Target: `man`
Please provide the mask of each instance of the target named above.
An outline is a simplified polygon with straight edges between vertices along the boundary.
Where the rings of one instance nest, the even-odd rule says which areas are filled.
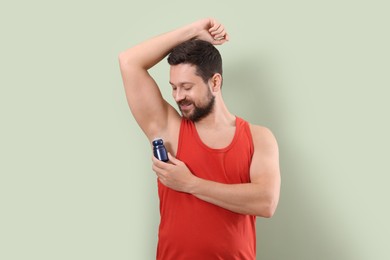
[[[146,41],[121,53],[119,57],[122,76],[129,106],[137,122],[150,141],[160,136],[167,146],[169,160],[167,164],[152,157],[153,169],[157,176],[161,218],[157,254],[157,259],[256,259],[255,216],[270,217],[274,214],[279,199],[280,179],[277,143],[272,133],[265,127],[253,125],[230,113],[224,103],[221,92],[222,84],[222,62],[219,52],[214,46],[226,43],[229,39],[223,25],[212,19],[203,19]],[[164,100],[156,83],[147,71],[169,54],[168,61],[170,65],[170,81],[173,97],[177,103],[182,116]]]

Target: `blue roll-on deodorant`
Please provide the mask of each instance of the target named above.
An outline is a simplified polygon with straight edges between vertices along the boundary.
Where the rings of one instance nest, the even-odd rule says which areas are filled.
[[[169,161],[167,151],[165,147],[162,139],[161,138],[157,138],[152,141],[153,149],[154,156],[161,161],[167,162]]]

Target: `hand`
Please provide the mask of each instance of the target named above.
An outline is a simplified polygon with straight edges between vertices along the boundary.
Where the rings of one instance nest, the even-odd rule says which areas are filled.
[[[198,35],[195,37],[198,39],[204,40],[209,42],[215,45],[220,45],[224,43],[229,40],[229,36],[226,31],[223,25],[216,21],[215,19],[211,18],[207,18],[198,21],[193,24],[199,29]]]
[[[184,162],[181,161],[172,156],[169,152],[168,154],[169,162],[167,163],[161,161],[152,156],[153,165],[152,167],[158,178],[162,184],[176,191],[185,192],[189,193],[196,181],[197,177],[193,175]]]

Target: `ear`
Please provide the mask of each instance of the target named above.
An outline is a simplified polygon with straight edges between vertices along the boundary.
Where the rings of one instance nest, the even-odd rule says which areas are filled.
[[[217,92],[221,90],[222,84],[222,78],[221,74],[217,73],[215,73],[210,80],[210,83],[211,89],[213,92]]]

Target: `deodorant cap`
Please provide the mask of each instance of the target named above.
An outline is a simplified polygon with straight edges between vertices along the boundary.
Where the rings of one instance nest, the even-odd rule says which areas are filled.
[[[152,145],[155,146],[159,145],[163,145],[163,141],[162,138],[158,138],[160,137],[156,138],[152,141]]]

